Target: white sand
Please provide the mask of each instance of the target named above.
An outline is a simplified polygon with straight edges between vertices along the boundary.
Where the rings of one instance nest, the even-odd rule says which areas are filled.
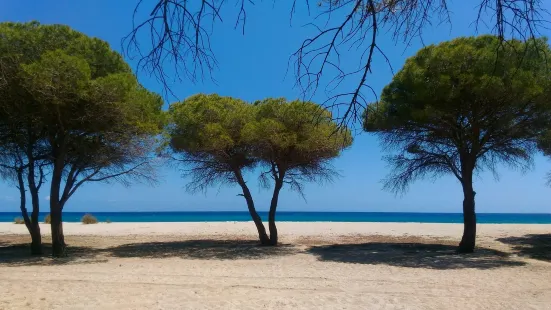
[[[314,236],[325,237],[347,235],[382,235],[399,236],[408,235],[459,238],[463,229],[462,224],[401,223],[355,223],[333,222],[282,222],[277,225],[280,235],[289,237],[306,236]],[[84,225],[80,223],[63,223],[65,235],[87,235],[110,236],[141,235],[246,235],[253,236],[257,235],[253,222],[186,222],[148,223],[102,223],[94,225]],[[513,234],[518,235],[534,233],[536,234],[551,233],[551,224],[479,224],[477,229],[480,236],[497,238]],[[28,234],[24,225],[17,225],[10,223],[0,223],[0,234]],[[41,230],[44,235],[50,235],[50,225],[41,224]]]
[[[475,255],[461,256],[452,254],[449,245],[455,244],[460,237],[463,226],[452,224],[374,223],[280,223],[278,227],[283,243],[292,244],[272,249],[255,246],[243,239],[254,240],[256,233],[253,223],[120,223],[89,225],[70,223],[63,224],[68,244],[73,247],[91,247],[74,253],[72,258],[60,260],[19,258],[11,259],[8,252],[0,252],[0,304],[0,309],[272,309],[551,309],[551,263],[545,259],[537,259],[505,242],[495,241],[501,238],[551,233],[551,225],[478,225],[480,246],[507,252],[501,255],[494,255],[490,250],[480,249]],[[24,242],[28,239],[24,225],[1,223],[0,228],[0,249],[7,244]],[[422,241],[440,244],[433,247],[388,247],[389,242],[418,243]],[[42,231],[48,243],[49,226],[43,225]],[[212,241],[237,239],[237,241]]]

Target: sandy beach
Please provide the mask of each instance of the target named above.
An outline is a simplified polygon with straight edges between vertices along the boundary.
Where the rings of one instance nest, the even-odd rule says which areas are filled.
[[[281,246],[275,247],[258,247],[253,223],[239,222],[215,223],[119,223],[88,225],[65,223],[64,228],[71,257],[56,260],[46,257],[31,257],[25,244],[29,242],[25,226],[0,222],[0,309],[331,309],[551,309],[551,225],[478,225],[478,251],[471,255],[455,255],[454,249],[461,235],[462,225],[452,224],[376,223],[279,223]],[[50,251],[49,225],[42,225],[46,251]]]

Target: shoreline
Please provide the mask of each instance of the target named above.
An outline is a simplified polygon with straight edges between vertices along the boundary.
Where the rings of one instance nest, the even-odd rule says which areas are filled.
[[[314,236],[321,237],[382,235],[393,236],[421,236],[443,238],[458,239],[462,236],[463,225],[454,223],[402,223],[380,222],[277,222],[279,236],[292,238],[305,236],[309,237]],[[110,236],[141,235],[200,236],[228,236],[235,235],[256,237],[257,233],[254,223],[250,222],[150,222],[85,224],[69,222],[63,222],[65,235],[87,235]],[[478,224],[477,228],[479,239],[534,234],[545,234],[551,232],[551,224]],[[0,235],[27,235],[28,232],[24,224],[0,223]],[[50,235],[50,229],[49,224],[40,224],[42,235]]]
[[[277,222],[294,222],[351,223],[432,223],[439,224],[443,223],[458,224],[463,224],[463,217],[461,213],[429,213],[389,212],[279,212],[277,216]],[[219,212],[186,212],[97,212],[87,213],[96,217],[99,222],[126,223],[137,223],[160,222],[164,223],[181,222],[185,223],[204,222],[251,222],[251,216],[247,211]],[[513,213],[478,213],[476,221],[480,224],[551,224],[551,214]],[[86,212],[64,212],[63,217],[64,222],[71,223],[80,223]],[[0,213],[0,223],[13,223],[14,219],[21,218],[20,212]],[[262,211],[258,213],[264,221],[268,219],[268,213]],[[39,215],[39,221],[43,222],[48,213],[44,212]]]

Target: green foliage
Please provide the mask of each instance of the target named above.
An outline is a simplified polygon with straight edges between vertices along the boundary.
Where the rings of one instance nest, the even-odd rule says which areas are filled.
[[[512,40],[501,43],[498,38],[490,36],[460,38],[424,48],[413,57],[408,59],[404,67],[383,90],[380,102],[368,107],[364,124],[365,130],[378,133],[386,150],[398,152],[386,158],[394,169],[386,184],[391,190],[398,191],[406,189],[409,183],[420,177],[452,173],[462,182],[472,183],[469,174],[486,167],[495,172],[498,161],[514,167],[529,168],[536,145],[535,140],[543,134],[551,123],[550,95],[551,91],[550,67],[547,61],[551,51],[545,39],[523,42]]]
[[[224,150],[238,148],[242,146],[241,141],[241,131],[245,124],[252,119],[249,106],[243,101],[229,97],[222,97],[214,94],[210,95],[199,94],[191,97],[180,103],[173,104],[170,109],[171,116],[175,126],[173,127],[171,145],[175,151],[180,149],[194,153],[208,152],[217,153]]]
[[[169,129],[171,151],[179,155],[179,159],[183,164],[192,168],[184,172],[194,178],[188,185],[190,191],[203,190],[216,183],[222,183],[233,182],[236,171],[240,172],[246,169],[254,168],[258,161],[251,155],[251,147],[242,137],[242,131],[246,124],[253,120],[253,107],[241,100],[228,97],[222,97],[214,94],[210,95],[201,94],[190,97],[183,102],[172,104],[169,111],[172,123]]]
[[[114,72],[122,72],[131,73],[131,69],[124,61],[121,55],[111,50],[110,46],[106,42],[96,38],[91,38],[64,25],[42,25],[38,22],[20,23],[7,22],[0,24],[0,33],[2,33],[2,44],[0,44],[0,54],[4,57],[11,57],[19,63],[24,63],[29,64],[41,58],[46,52],[60,50],[71,56],[76,56],[83,57],[87,63],[94,64],[90,69],[92,78],[96,78],[105,76]]]
[[[291,188],[302,194],[302,182],[316,182],[332,180],[336,173],[329,164],[330,160],[339,155],[341,151],[353,142],[349,130],[339,130],[337,124],[332,121],[330,113],[314,103],[296,101],[288,102],[284,99],[268,99],[251,104],[229,97],[199,94],[191,97],[180,103],[173,104],[170,109],[171,123],[169,127],[170,142],[173,158],[185,166],[184,175],[193,178],[186,188],[191,191],[204,190],[216,184],[237,183],[241,188],[250,214],[257,228],[261,244],[277,245],[278,240],[275,216],[279,193],[284,184],[290,184]],[[270,205],[269,220],[270,237],[268,238],[261,219],[256,212],[253,198],[244,176],[244,171],[254,169],[259,163],[264,168],[259,177],[262,186],[268,187],[271,179],[275,185]]]
[[[24,219],[20,217],[16,217],[14,220],[14,224],[25,224],[25,223]]]
[[[251,145],[253,156],[271,170],[271,174],[263,174],[274,176],[273,173],[278,173],[281,179],[286,179],[293,189],[301,191],[301,181],[318,181],[331,180],[335,174],[328,162],[334,158],[339,156],[341,151],[351,145],[353,139],[348,129],[340,129],[333,120],[329,111],[314,103],[295,100],[289,102],[282,98],[269,98],[255,103],[255,119],[247,124],[243,130],[243,139]]]
[[[36,22],[26,23],[0,23],[0,127],[0,156],[12,155],[23,150],[26,158],[39,158],[41,167],[51,172],[53,186],[61,188],[59,197],[52,196],[52,203],[63,205],[83,182],[117,180],[127,184],[132,177],[149,179],[152,170],[147,161],[157,143],[155,139],[165,125],[165,115],[161,110],[163,102],[159,95],[151,93],[141,86],[123,58],[104,41],[89,37],[66,26],[56,25],[41,25]],[[65,188],[60,187],[64,182]]]
[[[234,182],[237,178],[234,173],[253,168],[259,163],[271,167],[272,162],[287,172],[293,184],[297,185],[299,180],[315,181],[317,176],[327,180],[333,174],[327,165],[329,160],[339,155],[340,151],[351,144],[352,140],[349,130],[338,130],[338,126],[332,121],[330,113],[314,103],[296,101],[288,102],[284,99],[267,99],[251,105],[241,100],[229,97],[199,94],[191,97],[180,103],[173,104],[170,109],[172,124],[170,128],[171,148],[180,158],[181,162],[192,167],[184,173],[191,175],[193,179],[188,188],[192,190],[203,190],[207,187],[216,183]]]
[[[98,222],[97,218],[90,214],[85,214],[81,219],[82,224],[97,224]]]
[[[9,80],[0,90],[3,95],[12,95],[33,106],[33,111],[38,110],[34,115],[46,127],[61,126],[68,131],[74,130],[85,131],[119,131],[126,128],[127,134],[151,133],[158,134],[164,123],[164,116],[161,109],[163,103],[161,97],[148,91],[139,85],[129,66],[119,54],[111,49],[107,43],[101,40],[89,37],[66,26],[58,25],[41,25],[37,22],[23,23],[0,23],[0,32],[3,39],[0,43],[1,68],[13,68],[9,75],[2,75]]]
[[[305,163],[314,160],[330,159],[338,156],[341,150],[351,145],[352,139],[350,131],[339,129],[336,123],[332,121],[331,114],[317,104],[310,102],[294,101],[288,102],[282,98],[273,99],[271,98],[255,103],[256,111],[255,120],[247,124],[244,129],[244,138],[247,142],[255,145],[254,149],[257,156],[263,160],[268,161],[279,158],[285,158],[289,159],[289,165]]]
[[[49,214],[45,216],[44,220],[44,224],[51,224],[51,215]]]
[[[90,67],[84,58],[67,54],[60,49],[55,51],[48,51],[41,55],[41,58],[29,64],[21,64],[22,74],[24,81],[23,87],[28,90],[35,100],[56,105],[61,105],[73,103],[74,102],[67,102],[67,98],[77,98],[80,96],[85,96],[91,80],[91,72]]]

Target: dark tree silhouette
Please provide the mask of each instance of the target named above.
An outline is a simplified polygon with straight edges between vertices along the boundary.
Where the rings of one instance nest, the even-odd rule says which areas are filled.
[[[516,40],[505,41],[498,57],[494,51],[503,43],[497,36],[483,36],[458,39],[422,49],[413,57],[407,60],[405,66],[384,89],[379,104],[370,105],[367,111],[364,126],[367,131],[374,132],[380,137],[383,147],[392,154],[386,158],[393,170],[384,186],[395,192],[402,192],[415,180],[425,177],[436,177],[446,174],[452,174],[461,182],[464,195],[463,207],[464,223],[464,232],[459,248],[462,253],[474,251],[476,233],[475,192],[473,186],[473,176],[476,172],[486,168],[496,173],[497,163],[528,169],[532,164],[532,156],[537,148],[537,140],[551,125],[551,105],[549,101],[551,94],[551,73],[547,58],[551,52],[546,40],[541,39],[526,43]]]
[[[549,130],[542,135],[538,141],[538,146],[539,148],[545,156],[551,157],[551,130]],[[551,172],[547,172],[547,185],[551,187]]]
[[[312,19],[306,25],[315,29],[315,35],[306,38],[289,59],[295,72],[296,85],[302,92],[305,100],[310,99],[321,86],[330,94],[324,103],[325,107],[338,110],[334,114],[341,124],[349,124],[359,119],[371,96],[376,96],[367,79],[372,70],[373,59],[377,55],[386,58],[382,47],[378,46],[378,37],[390,33],[395,41],[408,44],[415,39],[422,40],[424,31],[442,23],[450,23],[449,0],[323,0],[314,2],[309,0],[289,1],[291,21],[296,10],[306,9]],[[245,33],[247,17],[247,9],[255,3],[250,0],[224,1],[208,0],[195,1],[179,0],[139,0],[134,10],[133,31],[122,41],[125,52],[131,56],[138,54],[140,67],[155,75],[165,86],[166,91],[170,91],[169,78],[188,79],[194,81],[210,74],[218,65],[210,42],[210,34],[214,24],[222,22],[222,9],[237,3],[236,19],[229,24]],[[501,41],[508,37],[524,40],[538,36],[539,30],[548,23],[549,14],[544,7],[544,0],[477,0],[468,4],[474,7],[472,19],[475,24],[489,26]],[[340,60],[350,54],[352,50],[360,50],[362,55],[358,60],[358,69],[349,71],[342,66]],[[355,81],[355,86],[347,91],[334,91],[345,80]],[[166,66],[176,66],[176,77],[169,76],[165,70]],[[149,37],[148,43],[140,40],[144,37]]]

